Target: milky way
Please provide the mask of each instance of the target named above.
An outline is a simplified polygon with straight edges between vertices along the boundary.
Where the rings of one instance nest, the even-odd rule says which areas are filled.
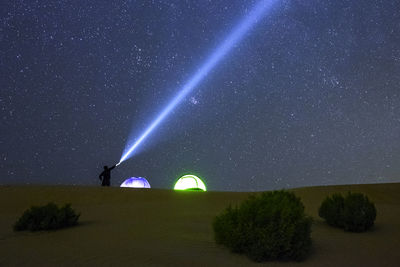
[[[117,185],[130,176],[144,176],[154,188],[172,188],[177,178],[190,172],[203,178],[209,190],[250,191],[316,185],[400,181],[400,10],[395,1],[368,0],[364,1],[337,0],[317,1],[284,0],[278,4],[271,17],[261,21],[243,41],[234,48],[234,53],[215,68],[140,149],[135,157],[115,169],[112,174],[112,185]],[[195,70],[257,1],[240,0],[144,1],[7,1],[0,2],[0,148],[0,184],[69,184],[96,185],[103,165],[117,163],[130,133],[139,135]]]

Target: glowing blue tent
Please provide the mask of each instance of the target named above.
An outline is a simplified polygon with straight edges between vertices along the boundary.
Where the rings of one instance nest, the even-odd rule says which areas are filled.
[[[150,184],[149,183],[145,178],[141,177],[132,177],[127,179],[119,186],[121,187],[138,188],[151,188]]]

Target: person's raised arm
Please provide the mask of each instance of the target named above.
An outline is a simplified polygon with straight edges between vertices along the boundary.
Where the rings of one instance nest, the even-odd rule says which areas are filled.
[[[111,170],[115,168],[116,166],[117,165],[113,165],[110,169]]]

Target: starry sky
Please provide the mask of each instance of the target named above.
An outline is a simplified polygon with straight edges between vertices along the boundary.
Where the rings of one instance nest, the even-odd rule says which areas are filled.
[[[117,186],[130,176],[145,176],[153,188],[171,188],[181,175],[191,173],[203,178],[209,190],[227,191],[255,191],[318,185],[390,182],[400,182],[400,12],[397,1],[377,0],[281,0],[249,33],[146,140],[134,156],[113,170],[111,184]],[[117,164],[129,138],[137,138],[227,35],[257,2],[253,0],[50,0],[5,0],[0,2],[0,184],[36,184],[99,185],[98,175],[103,165]]]

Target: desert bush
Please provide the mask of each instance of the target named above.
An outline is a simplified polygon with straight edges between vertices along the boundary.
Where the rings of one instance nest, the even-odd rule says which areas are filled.
[[[337,227],[343,227],[344,219],[343,220],[344,202],[344,197],[340,194],[334,194],[330,197],[328,196],[322,203],[319,209],[319,215],[320,217],[325,219],[328,224]]]
[[[46,205],[42,206],[33,206],[29,209],[24,212],[14,225],[14,231],[20,231],[27,230],[31,231],[48,230],[53,230],[71,226],[76,225],[79,218],[80,214],[75,213],[75,211],[71,208],[70,204],[66,204],[66,205],[60,208],[54,203],[51,202]]]
[[[344,221],[344,230],[348,231],[357,232],[362,232],[366,231],[372,227],[376,218],[376,209],[374,203],[370,202],[367,196],[360,193],[349,193],[345,198],[343,215]]]
[[[236,207],[229,206],[219,215],[214,218],[213,226],[216,242],[227,246],[232,252],[239,253],[243,253],[253,260],[257,261],[278,260],[301,260],[305,258],[309,252],[311,247],[311,227],[312,219],[304,214],[304,207],[300,199],[293,194],[285,191],[266,192],[258,196],[252,196]]]
[[[376,216],[376,209],[374,203],[370,202],[366,195],[359,193],[353,193],[349,192],[345,197],[339,194],[335,194],[330,197],[328,196],[322,203],[319,209],[319,216],[324,219],[329,224],[336,227],[342,228],[346,231],[357,232],[365,232],[373,226]]]

